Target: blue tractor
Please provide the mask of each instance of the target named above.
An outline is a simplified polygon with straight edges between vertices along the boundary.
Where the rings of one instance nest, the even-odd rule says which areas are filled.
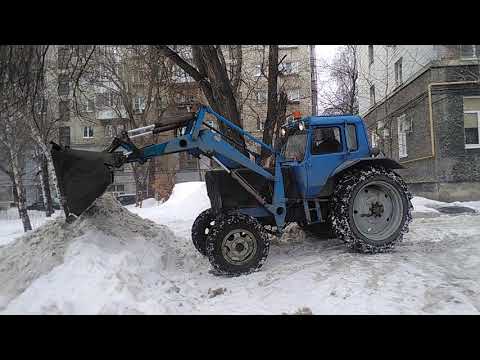
[[[132,162],[143,163],[154,157],[185,151],[196,157],[203,156],[212,159],[219,167],[206,173],[205,179],[211,207],[199,214],[192,227],[192,241],[196,249],[208,259],[217,273],[232,275],[246,274],[258,270],[264,264],[269,251],[270,235],[281,235],[287,224],[294,223],[312,233],[339,237],[351,250],[368,253],[385,252],[401,240],[411,221],[411,196],[405,183],[394,170],[403,167],[395,161],[379,155],[378,151],[370,147],[364,122],[357,116],[314,116],[293,119],[282,126],[280,144],[275,150],[203,104],[196,111],[183,115],[163,118],[157,123],[146,127],[123,132],[105,151],[100,153],[69,149],[53,143],[52,154],[67,221],[72,221],[88,209],[113,181],[113,169]],[[218,121],[271,153],[272,167],[263,166],[258,155],[205,120],[207,114],[213,115]],[[132,141],[134,137],[169,131],[179,129],[178,136],[166,142],[138,148]]]

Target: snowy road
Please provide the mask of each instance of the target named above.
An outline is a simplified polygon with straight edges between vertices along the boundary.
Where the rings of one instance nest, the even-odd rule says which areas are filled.
[[[442,204],[417,198],[414,205],[418,212],[403,242],[392,253],[372,255],[352,253],[337,239],[323,240],[315,239],[292,225],[281,239],[273,241],[266,264],[258,273],[232,278],[211,275],[208,260],[197,253],[191,243],[189,232],[195,216],[209,205],[203,183],[192,183],[179,186],[167,203],[159,205],[150,199],[141,210],[130,205],[129,210],[158,224],[149,223],[146,230],[141,230],[143,219],[117,212],[119,227],[115,228],[115,221],[109,217],[83,221],[73,232],[57,223],[45,233],[51,234],[59,228],[68,245],[56,254],[56,262],[47,267],[48,255],[55,243],[46,241],[42,249],[34,249],[42,257],[41,268],[35,264],[38,255],[15,266],[33,274],[13,279],[5,277],[9,286],[0,287],[0,312],[7,313],[86,314],[292,314],[304,307],[314,314],[478,314],[480,309],[480,215],[442,215],[433,208]],[[33,246],[31,241],[23,245],[16,240],[7,247],[0,247],[0,280],[4,274],[14,274],[11,266],[2,266],[1,260],[15,264],[14,252],[23,260]]]

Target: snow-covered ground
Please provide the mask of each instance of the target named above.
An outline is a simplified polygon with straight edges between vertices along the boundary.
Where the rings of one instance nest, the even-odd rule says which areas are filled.
[[[13,241],[17,237],[24,234],[22,222],[19,217],[17,208],[11,208],[7,210],[0,210],[0,246],[5,245]],[[28,212],[31,223],[33,230],[37,229],[47,221],[55,219],[60,213],[59,211],[55,211],[55,213],[48,219],[43,211],[29,210]]]
[[[292,224],[283,237],[273,241],[267,262],[258,273],[232,278],[211,275],[208,260],[197,253],[190,240],[190,227],[198,213],[210,206],[203,182],[177,184],[169,200],[160,205],[152,199],[145,201],[141,209],[134,206],[121,207],[111,199],[104,197],[95,211],[84,216],[71,225],[65,224],[62,218],[57,218],[23,237],[16,237],[21,231],[21,224],[13,225],[14,219],[4,220],[10,225],[0,226],[0,237],[6,244],[0,248],[0,313],[93,314],[290,314],[302,312],[317,314],[478,314],[480,309],[480,217],[476,214],[445,215],[437,209],[452,205],[464,206],[480,210],[480,202],[447,204],[422,198],[414,198],[414,220],[403,242],[392,253],[373,255],[350,253],[338,239],[320,240],[309,236]]]

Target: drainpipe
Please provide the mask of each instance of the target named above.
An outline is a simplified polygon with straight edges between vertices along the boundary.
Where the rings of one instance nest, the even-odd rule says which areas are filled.
[[[472,80],[470,81],[466,81],[444,82],[434,82],[428,84],[428,95],[429,117],[430,130],[431,144],[431,155],[405,161],[400,162],[400,164],[403,164],[423,160],[433,158],[435,158],[435,140],[434,136],[433,115],[432,98],[432,94],[431,90],[433,86],[457,85],[472,84],[480,84],[480,80]]]

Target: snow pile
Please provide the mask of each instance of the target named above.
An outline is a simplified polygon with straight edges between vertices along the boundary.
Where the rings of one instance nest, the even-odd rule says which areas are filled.
[[[184,248],[192,246],[183,239],[179,239],[166,227],[141,218],[125,209],[111,195],[104,195],[91,208],[72,224],[66,224],[62,217],[48,223],[36,231],[19,238],[14,242],[0,249],[0,310],[6,307],[4,313],[70,313],[94,314],[99,313],[141,313],[143,308],[147,311],[164,312],[162,298],[148,296],[149,291],[164,288],[166,294],[172,286],[168,278],[168,273],[181,274],[185,271],[191,271],[196,268],[199,256],[192,252],[188,253]]]
[[[186,182],[175,185],[171,195],[167,201],[158,205],[154,199],[147,199],[147,206],[143,203],[142,208],[135,207],[135,205],[131,205],[125,206],[128,210],[143,217],[152,220],[157,223],[168,225],[174,231],[177,236],[190,237],[191,226],[196,217],[204,210],[211,207],[207,192],[205,182]]]
[[[460,202],[454,202],[450,203],[433,200],[422,197],[416,196],[412,199],[412,203],[414,207],[414,211],[413,215],[416,217],[434,217],[439,216],[446,213],[462,213],[468,212],[472,213],[476,212],[480,212],[480,201]]]
[[[418,196],[414,196],[412,200],[412,204],[414,207],[414,214],[417,213],[427,214],[429,213],[435,215],[435,214],[439,215],[440,213],[436,208],[448,205],[448,203],[437,201],[422,197]]]

